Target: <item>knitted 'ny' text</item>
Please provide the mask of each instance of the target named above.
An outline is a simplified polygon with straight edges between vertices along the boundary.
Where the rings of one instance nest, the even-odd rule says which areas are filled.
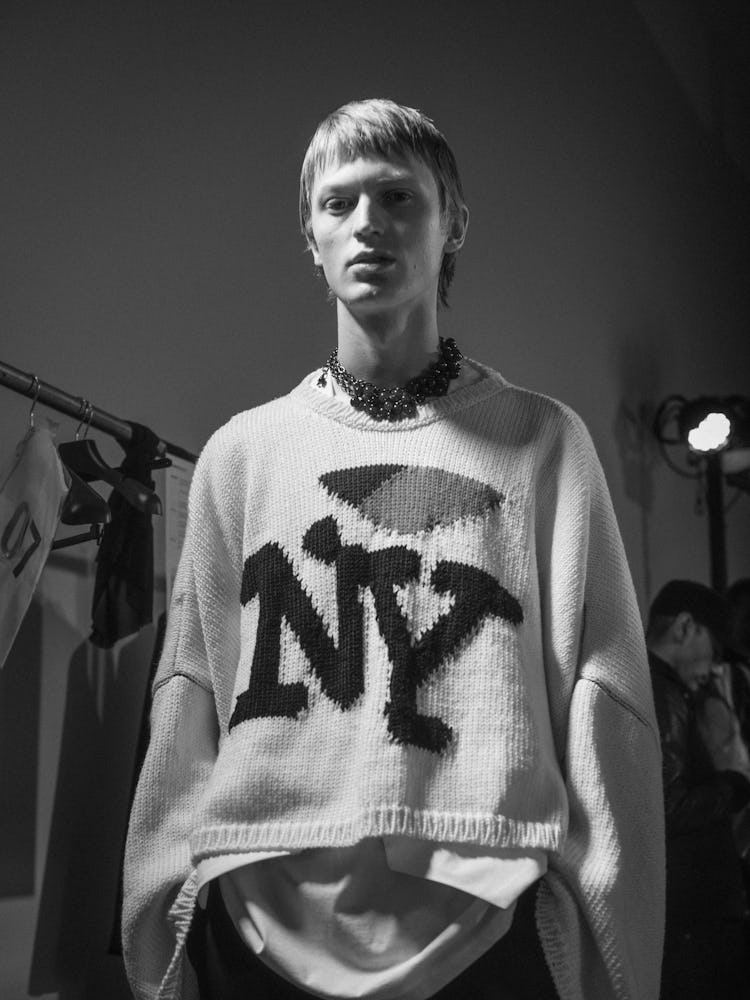
[[[303,552],[335,569],[339,644],[335,644],[288,556],[277,542],[267,543],[245,560],[240,599],[243,605],[259,598],[259,620],[248,689],[239,695],[228,728],[255,718],[278,717],[297,718],[308,706],[308,686],[305,682],[282,683],[279,678],[283,621],[288,622],[325,694],[344,712],[352,707],[365,690],[364,611],[361,596],[365,589],[372,595],[379,630],[387,648],[392,669],[384,712],[391,740],[439,753],[450,744],[454,732],[442,719],[417,712],[417,690],[490,615],[518,625],[524,618],[520,604],[490,573],[471,565],[449,560],[439,561],[430,574],[430,585],[435,592],[451,597],[450,609],[417,639],[412,637],[396,591],[420,579],[421,554],[404,544],[370,551],[358,544],[344,544],[336,519],[330,515],[315,522],[303,536]],[[341,470],[321,476],[320,482],[328,492],[377,523],[403,534],[431,530],[437,525],[497,508],[505,498],[481,483],[437,469],[390,465]]]

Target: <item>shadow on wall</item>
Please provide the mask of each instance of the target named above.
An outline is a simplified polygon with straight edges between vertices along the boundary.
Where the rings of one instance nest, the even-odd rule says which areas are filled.
[[[59,991],[61,1000],[131,1000],[119,953],[119,919],[118,908],[121,865],[138,743],[147,690],[154,630],[148,627],[120,650],[118,657],[111,651],[99,651],[84,641],[74,652],[69,669],[57,783],[30,975],[29,992],[33,995]]]
[[[647,603],[652,593],[652,561],[649,519],[653,509],[655,493],[654,471],[659,459],[658,445],[651,429],[660,391],[662,366],[658,345],[663,342],[664,330],[645,324],[629,333],[625,333],[618,338],[619,351],[618,366],[620,398],[615,415],[613,433],[621,468],[623,486],[626,497],[636,505],[639,513],[640,549],[640,573]]]
[[[36,598],[30,604],[15,641],[0,672],[0,808],[3,814],[0,829],[0,898],[33,895],[35,886],[35,853],[36,843],[40,706],[42,607]]]

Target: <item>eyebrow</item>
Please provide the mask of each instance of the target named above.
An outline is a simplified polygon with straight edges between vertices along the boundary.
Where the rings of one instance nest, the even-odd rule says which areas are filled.
[[[385,177],[375,178],[372,183],[379,187],[384,187],[396,184],[412,183],[419,186],[420,182],[416,173],[407,169],[397,171]],[[349,188],[357,183],[355,180],[334,180],[321,183],[317,189],[316,193],[317,197],[331,192]]]

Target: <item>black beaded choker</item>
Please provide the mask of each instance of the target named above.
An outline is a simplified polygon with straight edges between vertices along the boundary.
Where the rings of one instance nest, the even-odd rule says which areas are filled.
[[[441,358],[429,364],[423,372],[409,380],[403,387],[381,388],[369,382],[355,377],[339,364],[337,348],[333,350],[324,367],[318,382],[319,387],[325,387],[329,371],[338,384],[351,398],[352,407],[366,412],[375,420],[399,421],[416,415],[418,405],[422,405],[427,397],[439,397],[447,394],[450,382],[460,374],[462,355],[453,338],[441,338],[440,343]]]

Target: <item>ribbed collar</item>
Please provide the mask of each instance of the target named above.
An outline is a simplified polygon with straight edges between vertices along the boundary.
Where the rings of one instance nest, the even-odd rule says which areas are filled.
[[[468,385],[450,392],[445,396],[432,399],[418,408],[417,416],[398,422],[377,421],[364,412],[356,410],[352,407],[348,396],[330,396],[320,391],[315,384],[321,373],[321,369],[307,375],[288,395],[295,402],[337,422],[362,430],[389,433],[403,433],[452,416],[491,397],[507,388],[509,384],[498,372],[471,359],[466,359],[480,374],[480,378]]]

